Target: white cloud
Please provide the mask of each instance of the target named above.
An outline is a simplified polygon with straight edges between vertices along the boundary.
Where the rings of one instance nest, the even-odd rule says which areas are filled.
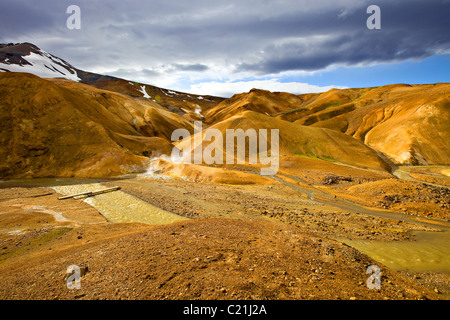
[[[245,92],[247,92],[254,88],[268,90],[272,92],[288,92],[294,94],[315,93],[328,91],[333,88],[342,89],[348,88],[341,86],[317,86],[306,83],[292,82],[281,82],[277,79],[271,79],[267,80],[240,81],[234,82],[220,82],[216,81],[204,82],[198,84],[192,85],[189,90],[187,90],[188,93],[204,95],[211,95],[225,97],[230,97],[234,94]]]

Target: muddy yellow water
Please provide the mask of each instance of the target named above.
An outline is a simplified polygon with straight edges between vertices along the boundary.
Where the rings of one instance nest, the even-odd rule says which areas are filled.
[[[83,199],[86,202],[95,208],[109,221],[115,223],[129,223],[134,222],[155,225],[167,224],[188,219],[161,209],[121,191],[115,191]],[[93,192],[107,189],[107,187],[98,183],[84,184],[56,186],[52,187],[55,191],[63,195],[73,195],[92,191]]]
[[[399,271],[403,270],[414,272],[450,272],[450,231],[444,231],[440,232],[414,232],[414,241],[399,241],[389,242],[356,240],[340,240],[357,249],[390,268]]]

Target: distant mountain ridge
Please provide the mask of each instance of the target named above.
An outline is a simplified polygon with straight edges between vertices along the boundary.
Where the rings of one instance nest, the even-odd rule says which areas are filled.
[[[147,98],[166,106],[179,114],[185,114],[187,110],[193,112],[192,118],[200,120],[202,117],[197,117],[198,111],[211,107],[224,99],[224,98],[212,96],[203,96],[166,89],[151,85],[123,79],[112,76],[99,74],[82,70],[73,66],[66,61],[43,50],[31,43],[26,42],[24,43],[16,43],[0,44],[0,72],[21,72],[30,73],[43,78],[62,78],[87,84],[98,88],[112,91],[136,97]],[[182,106],[185,110],[181,110]]]

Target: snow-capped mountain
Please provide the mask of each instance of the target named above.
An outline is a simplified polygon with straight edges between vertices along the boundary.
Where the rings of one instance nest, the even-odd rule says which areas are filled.
[[[116,92],[130,96],[148,99],[165,107],[170,111],[184,115],[189,111],[194,119],[201,118],[200,110],[205,110],[215,105],[223,100],[223,98],[210,96],[201,96],[160,88],[155,86],[123,79],[112,76],[99,74],[79,69],[73,66],[66,61],[43,50],[33,44],[25,42],[26,43],[18,43],[0,44],[0,73],[13,72],[20,72],[33,74],[41,78],[65,78],[74,81],[93,86],[97,88]]]
[[[81,81],[76,68],[75,68],[65,61],[43,50],[32,44],[29,43],[11,44],[0,44],[0,72],[23,72],[33,74],[43,78],[54,78],[61,77],[75,81]]]

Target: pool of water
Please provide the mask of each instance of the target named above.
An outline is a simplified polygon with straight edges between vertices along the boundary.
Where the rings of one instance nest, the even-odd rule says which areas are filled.
[[[370,240],[358,240],[338,239],[341,241],[357,249],[390,268],[397,271],[426,272],[450,272],[450,231],[432,232],[418,231],[414,233],[414,241],[396,241],[386,242]]]

